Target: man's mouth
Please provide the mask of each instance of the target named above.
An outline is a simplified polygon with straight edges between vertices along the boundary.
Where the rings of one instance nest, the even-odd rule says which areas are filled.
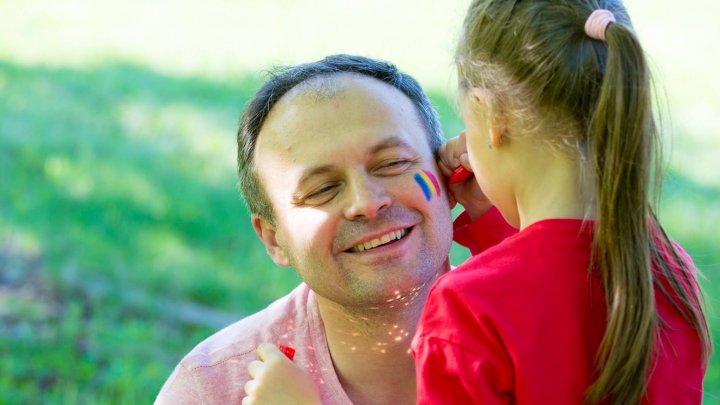
[[[357,245],[348,250],[350,252],[361,252],[367,250],[373,249],[381,246],[393,243],[405,237],[409,232],[412,228],[407,228],[399,230],[390,232],[377,238]]]

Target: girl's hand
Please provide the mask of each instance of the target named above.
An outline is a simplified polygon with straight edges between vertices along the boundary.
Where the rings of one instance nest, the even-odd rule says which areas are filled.
[[[310,375],[304,370],[295,364],[289,359],[275,346],[271,344],[261,344],[256,351],[258,359],[248,364],[248,371],[252,379],[245,384],[246,396],[242,401],[242,405],[285,405],[310,405],[321,404],[319,393]]]
[[[487,198],[480,188],[473,175],[462,182],[451,184],[447,181],[452,175],[454,169],[461,166],[472,173],[472,169],[469,162],[465,137],[465,133],[463,130],[458,137],[448,140],[445,144],[441,146],[438,155],[438,166],[442,174],[445,178],[448,192],[448,197],[451,207],[454,207],[456,203],[460,203],[468,213],[473,221],[483,215],[493,205]]]

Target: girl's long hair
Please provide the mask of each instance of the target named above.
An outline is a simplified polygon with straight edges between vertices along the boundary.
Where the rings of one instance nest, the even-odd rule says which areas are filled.
[[[659,192],[661,175],[655,162],[659,161],[660,143],[653,113],[649,70],[643,52],[624,8],[619,1],[553,1],[477,0],[471,4],[465,20],[456,57],[461,87],[482,87],[528,128],[542,128],[544,133],[556,134],[550,142],[575,152],[592,178],[596,217],[592,264],[599,272],[605,289],[607,308],[607,328],[597,354],[597,377],[586,393],[586,402],[593,403],[608,399],[617,404],[636,404],[645,394],[655,336],[661,327],[655,304],[654,288],[666,295],[675,308],[698,332],[705,348],[705,361],[709,355],[710,338],[691,264],[684,261],[659,224],[653,208],[658,198],[650,198],[650,189]],[[597,9],[609,9],[618,20],[606,29],[606,43],[586,36],[584,24],[591,12]]]

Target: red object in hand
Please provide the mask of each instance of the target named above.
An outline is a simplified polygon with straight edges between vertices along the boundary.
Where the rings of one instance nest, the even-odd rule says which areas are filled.
[[[292,361],[294,359],[295,351],[296,350],[291,347],[279,344],[278,347],[282,353]]]
[[[474,174],[465,168],[461,165],[454,169],[449,179],[449,183],[452,184],[460,183],[464,181]]]

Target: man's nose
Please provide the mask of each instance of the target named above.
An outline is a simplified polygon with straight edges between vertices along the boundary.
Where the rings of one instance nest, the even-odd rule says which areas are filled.
[[[370,220],[375,219],[382,210],[392,205],[392,197],[380,180],[369,176],[353,180],[349,188],[348,201],[345,210],[345,217],[349,220],[368,219]]]

